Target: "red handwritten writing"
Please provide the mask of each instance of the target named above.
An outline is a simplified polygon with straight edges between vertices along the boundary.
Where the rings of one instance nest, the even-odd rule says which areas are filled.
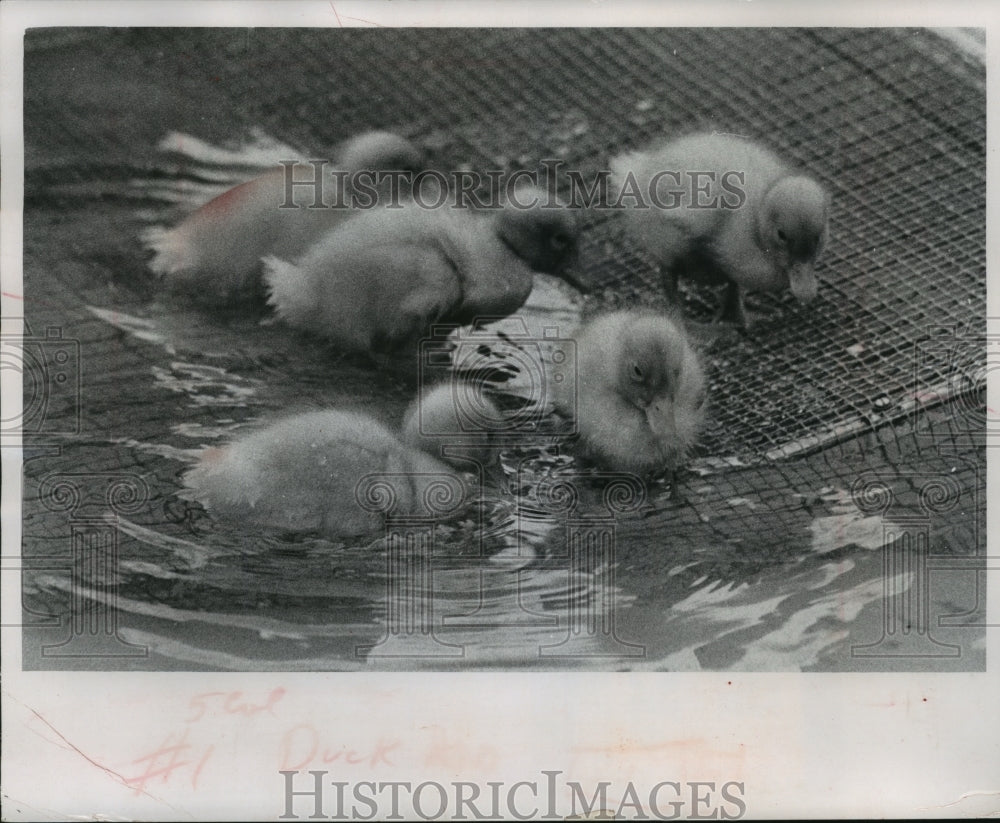
[[[125,778],[126,783],[132,787],[137,795],[145,793],[147,784],[159,777],[161,783],[167,783],[176,771],[193,766],[191,773],[191,786],[196,789],[199,777],[202,769],[214,750],[214,746],[210,745],[201,753],[187,741],[187,729],[175,740],[173,734],[169,735],[157,749],[149,754],[134,760],[133,764],[146,764],[146,770],[137,776]],[[198,754],[202,755],[196,762]]]
[[[136,794],[144,793],[151,782],[168,783],[177,774],[188,774],[192,788],[197,789],[199,779],[215,748],[214,744],[193,745],[189,740],[190,726],[186,726],[179,734],[175,732],[168,735],[156,749],[131,761],[145,769],[132,777],[125,778],[125,782],[134,789]],[[276,687],[261,700],[247,699],[241,691],[231,691],[205,692],[194,695],[187,704],[192,713],[185,719],[188,724],[193,724],[212,714],[220,716],[235,716],[250,718],[265,712],[274,716],[274,707],[286,694],[284,687]]]
[[[489,772],[497,766],[499,758],[496,748],[487,743],[471,744],[465,740],[452,738],[443,729],[433,727],[431,740],[424,754],[424,762],[426,766],[451,770],[459,770],[463,768],[470,768],[478,771]]]
[[[263,703],[254,703],[244,700],[242,691],[224,692],[208,692],[198,694],[192,697],[188,706],[193,710],[193,714],[187,718],[187,722],[196,722],[204,717],[210,711],[214,709],[218,713],[241,715],[249,717],[265,712],[274,715],[273,708],[284,696],[287,691],[282,687],[277,687],[271,691]]]
[[[398,740],[379,739],[372,750],[361,751],[343,746],[330,746],[323,743],[316,728],[308,724],[300,724],[287,731],[281,740],[280,755],[281,770],[300,770],[311,764],[339,762],[351,765],[369,764],[372,768],[382,763],[390,766],[394,765],[387,755],[401,744]]]

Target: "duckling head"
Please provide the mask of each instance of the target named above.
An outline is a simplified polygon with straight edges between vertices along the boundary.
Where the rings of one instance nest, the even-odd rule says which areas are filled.
[[[423,167],[424,156],[422,151],[410,141],[394,133],[383,131],[369,131],[353,137],[343,145],[340,160],[340,167],[350,171],[358,171],[370,169],[381,170],[417,171]]]
[[[694,444],[703,421],[706,401],[705,377],[697,356],[687,341],[683,332],[665,317],[652,316],[639,319],[623,330],[617,376],[619,394],[643,414],[659,446],[665,465],[673,470]]]
[[[559,276],[583,292],[588,288],[568,269],[576,258],[579,227],[575,215],[571,209],[563,204],[551,201],[547,193],[536,189],[520,189],[516,195],[516,202],[510,202],[497,214],[496,231],[498,237],[512,252],[535,271]]]
[[[788,275],[788,286],[794,296],[802,302],[810,302],[817,294],[817,285],[813,266],[822,249],[827,230],[828,206],[826,194],[814,180],[803,176],[787,176],[773,185],[765,197],[758,227],[763,246],[772,254],[780,269]]]
[[[439,384],[423,392],[407,409],[402,423],[402,439],[408,445],[420,449],[461,469],[469,470],[471,462],[486,466],[494,462],[496,453],[493,447],[493,434],[504,428],[504,416],[494,402],[482,392],[482,387],[474,383],[456,380]]]

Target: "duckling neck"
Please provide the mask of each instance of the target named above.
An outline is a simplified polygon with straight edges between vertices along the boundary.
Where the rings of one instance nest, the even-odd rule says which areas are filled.
[[[766,254],[770,256],[772,251],[769,240],[765,231],[769,209],[776,185],[781,181],[779,180],[773,181],[768,188],[764,191],[760,201],[760,205],[755,214],[752,224],[753,239],[757,246]]]
[[[530,294],[534,282],[533,271],[511,243],[501,236],[499,240],[505,252],[509,252],[520,265],[503,262],[506,254],[494,258],[488,254],[485,259],[471,262],[468,270],[459,272],[462,300],[461,307],[468,316],[500,315],[506,316],[520,308]]]
[[[469,290],[469,280],[468,273],[469,261],[462,256],[460,246],[450,240],[446,233],[436,238],[438,248],[443,258],[454,274],[458,289],[458,299],[454,305],[461,306],[465,305],[466,295]]]

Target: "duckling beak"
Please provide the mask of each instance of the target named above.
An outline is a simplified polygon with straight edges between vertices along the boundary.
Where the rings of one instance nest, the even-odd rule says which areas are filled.
[[[673,442],[676,436],[676,424],[674,416],[674,406],[669,398],[661,397],[655,400],[645,408],[647,422],[654,434],[661,440],[665,442]]]
[[[579,276],[568,268],[564,268],[557,273],[557,276],[571,285],[583,294],[588,294],[593,290],[593,285]]]
[[[574,241],[561,262],[554,274],[571,285],[583,294],[589,294],[593,289],[593,283],[581,277],[577,267],[580,257],[580,246],[578,241]]]
[[[789,271],[789,283],[791,293],[801,302],[808,303],[816,297],[818,286],[811,261],[794,262]]]

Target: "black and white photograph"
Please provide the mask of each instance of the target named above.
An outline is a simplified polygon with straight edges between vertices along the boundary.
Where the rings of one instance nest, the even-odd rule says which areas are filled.
[[[987,13],[863,15],[757,14],[744,3],[710,3],[701,18],[637,3],[535,3],[538,8],[386,2],[159,4],[146,21],[132,4],[5,3],[3,265],[4,770],[26,794],[5,783],[5,821],[110,814],[116,819],[407,819],[649,819],[990,815],[1000,810],[1000,726],[989,716],[956,729],[930,712],[960,710],[994,688],[996,614],[987,609],[997,563],[987,541],[987,455],[1000,421],[988,398],[996,332],[987,307]],[[46,804],[33,791],[41,765],[14,761],[24,738],[75,763],[87,788]],[[918,740],[893,766],[886,750],[897,724]],[[760,770],[797,785],[786,806]],[[722,730],[731,714],[754,724],[753,737]],[[851,702],[892,720],[861,721]],[[829,762],[828,784],[805,786]]]

